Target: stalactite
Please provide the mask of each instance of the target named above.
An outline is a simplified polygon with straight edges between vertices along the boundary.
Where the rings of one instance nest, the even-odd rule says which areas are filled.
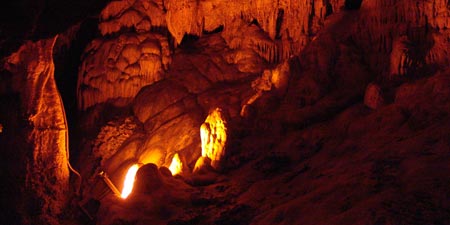
[[[171,60],[167,40],[161,35],[144,33],[142,34],[123,34],[114,39],[109,39],[105,40],[100,45],[98,40],[93,41],[92,46],[88,47],[79,72],[78,89],[80,98],[78,99],[80,109],[84,110],[91,106],[108,101],[122,105],[130,101],[139,90],[143,86],[147,85],[162,79],[163,71],[167,69]],[[115,85],[120,82],[119,86]],[[89,90],[95,90],[94,92]]]

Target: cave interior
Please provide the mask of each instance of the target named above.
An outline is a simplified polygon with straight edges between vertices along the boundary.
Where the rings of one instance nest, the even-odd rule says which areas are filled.
[[[450,223],[450,0],[315,0],[309,1],[271,0],[98,0],[94,1],[16,0],[6,2],[0,13],[0,90],[1,198],[0,224],[90,224],[109,225],[132,224],[166,224],[177,225],[200,224],[232,225],[247,224],[348,224],[387,225],[391,224],[444,225]]]

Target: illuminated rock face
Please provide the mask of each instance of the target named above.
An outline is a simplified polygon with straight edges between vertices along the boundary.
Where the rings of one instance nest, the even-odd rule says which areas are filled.
[[[170,58],[167,39],[161,35],[157,34],[146,33],[142,34],[128,33],[113,39],[96,39],[86,48],[82,63],[79,71],[78,82],[78,105],[80,109],[84,110],[96,104],[109,102],[116,106],[125,106],[130,103],[142,87],[153,83],[162,79],[167,68],[170,62]]]
[[[129,196],[133,189],[133,186],[135,182],[135,177],[137,172],[139,168],[138,164],[133,164],[128,170],[125,177],[123,186],[120,198],[126,199]]]
[[[169,167],[170,172],[171,170],[172,175],[176,175],[181,173],[183,169],[183,163],[182,163],[180,158],[178,154],[179,153],[175,153],[175,155],[174,155],[171,163]]]
[[[90,116],[90,107],[102,117],[115,112],[116,108],[104,110],[96,105],[123,107],[124,113],[95,127],[99,132],[81,151],[80,164],[85,172],[84,194],[89,195],[97,169],[105,169],[115,184],[121,185],[127,169],[134,163],[149,163],[138,174],[136,196],[121,203],[109,196],[101,200],[103,211],[97,215],[99,224],[140,223],[149,224],[372,224],[376,223],[407,224],[419,217],[418,223],[431,224],[437,221],[447,225],[450,221],[445,200],[447,179],[448,120],[449,2],[445,0],[414,1],[410,0],[335,0],[311,1],[233,0],[229,1],[209,0],[125,0],[110,2],[100,15],[99,29],[102,36],[92,41],[85,51],[79,71],[78,96],[80,114]],[[24,111],[33,131],[27,132],[33,149],[24,164],[30,171],[25,189],[37,197],[24,203],[43,202],[42,223],[54,223],[60,208],[55,198],[68,187],[54,188],[68,178],[61,147],[66,127],[62,121],[52,79],[34,75],[51,74],[49,50],[49,43],[43,41],[24,55],[40,52],[32,60],[12,58],[12,64],[26,63],[20,71],[28,71],[29,79],[17,80],[16,91],[22,94]],[[227,178],[214,185],[215,175],[224,159],[237,167],[218,175]],[[194,174],[181,173],[182,179],[171,177],[167,170],[179,171],[182,162],[182,169],[194,170]],[[194,193],[183,183],[193,175],[201,182],[192,182]],[[247,116],[239,117],[244,106],[251,106]],[[226,130],[226,123],[233,124],[233,134]],[[207,111],[219,107],[224,111],[214,111],[208,116]],[[49,162],[55,157],[60,158],[58,165]],[[9,127],[5,126],[1,135],[8,133]],[[33,208],[41,209],[41,204],[32,204]],[[51,191],[51,198],[41,190]],[[174,205],[167,200],[175,198]],[[227,149],[227,141],[233,145]]]
[[[27,148],[19,151],[28,151],[24,153],[17,152],[17,155],[25,154],[25,159],[21,163],[26,164],[24,187],[25,194],[18,191],[17,195],[24,195],[22,200],[28,208],[18,210],[25,212],[22,224],[60,224],[59,218],[62,214],[68,200],[69,176],[67,152],[68,150],[66,145],[68,130],[61,98],[57,89],[54,77],[54,66],[52,56],[54,43],[56,38],[51,38],[33,43],[28,42],[9,58],[7,68],[14,74],[16,81],[13,88],[20,94],[23,114],[29,126],[25,131]],[[35,210],[29,213],[29,209]]]
[[[103,35],[119,32],[121,28],[134,28],[138,33],[160,28],[167,28],[178,44],[181,42],[185,34],[201,36],[204,31],[209,32],[223,26],[224,30],[223,35],[232,48],[239,48],[244,45],[252,49],[269,61],[279,61],[288,57],[305,46],[309,41],[309,36],[316,33],[323,25],[325,18],[333,12],[337,12],[344,4],[343,0],[301,2],[284,0],[280,1],[258,1],[252,0],[240,1],[236,0],[230,1],[220,1],[216,0],[200,1],[185,0],[181,1],[173,0],[164,2],[156,0],[149,1],[143,0],[124,1],[113,1],[102,11],[100,29]],[[255,20],[258,25],[246,30],[247,25]],[[280,40],[276,43],[272,41]]]
[[[201,36],[205,33],[223,27],[221,35],[232,50],[227,57],[228,62],[238,64],[238,71],[256,73],[262,72],[258,66],[263,59],[269,62],[281,62],[300,51],[321,28],[326,17],[333,12],[337,12],[344,5],[343,1],[304,2],[282,1],[231,1],[226,2],[214,0],[206,1],[155,1],[138,0],[128,1],[123,0],[110,2],[102,12],[99,27],[102,35],[121,34],[119,38],[94,40],[86,50],[86,54],[80,71],[78,85],[78,96],[79,108],[84,110],[96,104],[108,102],[116,106],[127,106],[140,88],[163,78],[170,62],[168,41],[160,35],[168,31],[178,45],[186,34]],[[133,29],[133,33],[123,34],[122,29]],[[223,80],[231,79],[226,76]]]
[[[226,122],[222,113],[221,109],[216,108],[209,114],[205,121],[200,128],[200,132],[202,147],[202,157],[206,157],[211,159],[211,166],[216,169],[220,169],[220,162],[224,157],[226,152],[225,147],[227,139],[227,131]]]

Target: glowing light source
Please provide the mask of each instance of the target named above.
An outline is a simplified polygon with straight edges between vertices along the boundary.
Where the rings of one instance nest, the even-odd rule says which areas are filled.
[[[225,121],[220,108],[215,108],[208,116],[203,124],[201,125],[200,130],[202,149],[202,157],[206,157],[211,159],[211,163],[214,168],[217,168],[219,160],[223,157],[225,153],[224,149],[226,142],[227,138],[226,129],[226,121]]]
[[[182,169],[183,165],[179,157],[178,153],[176,153],[173,157],[171,164],[169,167],[170,172],[171,170],[172,175],[174,175],[178,174],[182,172]]]
[[[121,198],[125,199],[126,198],[127,198],[132,191],[135,180],[135,176],[139,167],[139,165],[138,164],[134,164],[129,168],[127,173],[125,177],[124,183],[121,195]]]

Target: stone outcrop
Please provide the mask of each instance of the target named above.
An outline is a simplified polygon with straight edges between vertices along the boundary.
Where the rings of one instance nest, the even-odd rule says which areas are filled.
[[[204,123],[200,126],[200,134],[202,146],[202,157],[208,157],[211,161],[211,166],[216,169],[221,169],[221,164],[225,157],[226,153],[227,133],[229,132],[227,126],[227,122],[225,116],[220,108],[216,108],[210,112]]]
[[[119,107],[128,105],[142,87],[161,80],[164,76],[170,62],[170,54],[167,39],[159,34],[145,33],[141,34],[130,33],[123,34],[113,39],[97,39],[91,42],[85,51],[79,71],[78,82],[78,105],[80,109],[84,110],[97,104],[107,102]]]
[[[449,102],[449,0],[324,0],[320,1],[268,0],[114,0],[100,12],[99,34],[84,50],[77,83],[78,113],[82,116],[75,119],[75,126],[82,125],[76,136],[80,138],[79,164],[84,176],[82,206],[92,198],[100,203],[99,210],[90,208],[98,224],[384,224],[450,224],[448,196]],[[66,142],[67,126],[52,75],[51,40],[42,40],[35,43],[29,42],[7,61],[14,85],[0,84],[0,94],[11,92],[20,93],[24,126],[19,122],[0,121],[0,141],[24,131],[27,139],[17,158],[23,157],[24,190],[18,202],[24,215],[24,223],[56,224],[61,216],[68,186],[67,157],[62,144]],[[119,194],[128,168],[136,164],[141,167],[136,178],[135,190],[125,201],[112,194],[104,182],[108,176]],[[83,22],[68,33],[60,48],[66,48],[83,29]],[[11,134],[11,124],[23,127]],[[21,143],[19,138],[7,143]]]
[[[231,46],[235,47],[243,42],[253,41],[254,48],[268,60],[273,61],[285,59],[305,46],[309,41],[309,37],[315,34],[322,27],[326,17],[344,7],[344,0],[330,0],[318,2],[314,1],[301,2],[285,0],[281,1],[256,1],[252,0],[240,1],[235,0],[226,2],[217,0],[199,1],[186,0],[180,1],[162,1],[154,0],[150,1],[140,0],[124,1],[114,1],[105,7],[101,15],[101,22],[99,27],[103,35],[119,32],[122,28],[132,28],[139,32],[166,28],[179,44],[186,34],[201,36],[205,32],[211,32],[222,26],[224,30],[224,37]],[[256,23],[253,34],[260,33],[256,35],[251,35],[246,38],[235,39],[236,35],[243,34],[242,30],[252,22]],[[280,39],[279,43],[272,42]]]
[[[56,37],[49,39],[26,43],[15,53],[8,58],[6,68],[12,72],[14,77],[13,89],[20,94],[21,106],[24,118],[29,126],[25,129],[26,135],[26,148],[19,151],[27,151],[17,155],[23,154],[27,156],[22,163],[26,164],[24,188],[25,192],[23,200],[26,204],[22,223],[27,224],[60,224],[59,220],[68,201],[69,179],[67,139],[68,135],[68,126],[65,119],[64,107],[54,79],[54,66],[52,57],[53,49]]]

